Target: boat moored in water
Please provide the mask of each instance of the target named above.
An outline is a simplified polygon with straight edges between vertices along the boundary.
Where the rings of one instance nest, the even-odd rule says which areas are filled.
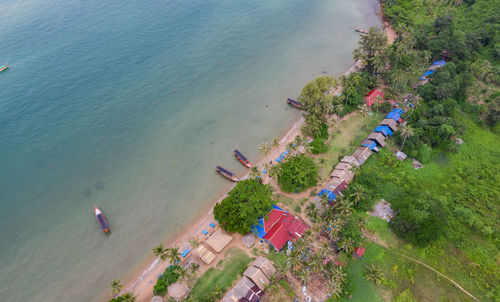
[[[304,109],[304,105],[301,103],[297,101],[290,98],[287,98],[287,102],[289,105],[298,109]]]
[[[239,180],[234,173],[231,172],[219,166],[216,166],[216,171],[223,176],[235,182],[238,182]]]
[[[8,69],[8,64],[6,64],[1,66],[0,67],[0,72],[4,71],[4,70]]]
[[[244,165],[249,168],[252,168],[252,164],[249,161],[242,153],[235,149],[233,152],[237,159]]]
[[[97,207],[95,205],[94,209],[96,218],[100,226],[105,233],[107,233],[111,230],[110,229],[109,225],[104,215],[101,210]]]

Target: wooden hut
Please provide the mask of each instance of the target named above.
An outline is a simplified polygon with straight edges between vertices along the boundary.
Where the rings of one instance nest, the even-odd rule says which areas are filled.
[[[356,149],[352,156],[356,158],[360,165],[361,165],[369,158],[372,153],[372,152],[369,147],[360,147]]]
[[[265,275],[269,280],[276,272],[276,268],[275,268],[270,260],[261,256],[260,256],[256,258],[256,260],[251,264],[255,267],[261,270]]]
[[[182,282],[177,282],[168,286],[167,290],[169,295],[174,299],[174,300],[179,301],[186,297],[188,292],[188,288],[186,283]]]
[[[269,280],[263,272],[259,269],[253,266],[249,266],[245,271],[243,274],[245,276],[251,280],[256,284],[259,289],[264,290],[267,285],[269,284]]]
[[[351,165],[355,165],[359,166],[359,163],[355,157],[351,156],[344,156],[341,160],[340,162],[343,163],[347,163]]]
[[[384,119],[379,125],[388,126],[393,132],[397,130],[397,122],[395,120],[391,119]]]
[[[214,254],[207,249],[204,245],[200,245],[195,251],[195,255],[196,253],[200,259],[207,264],[209,264],[216,258],[215,254]]]
[[[341,163],[338,163],[336,167],[335,168],[335,169],[342,170],[352,170],[352,166],[350,164],[346,163],[339,162]]]
[[[208,239],[206,240],[206,244],[216,252],[218,253],[224,249],[233,239],[234,238],[221,229],[215,233]]]
[[[385,137],[382,133],[376,132],[372,132],[368,137],[368,139],[373,141],[377,143],[379,146],[383,147],[386,145],[385,141]]]
[[[245,276],[243,276],[237,283],[224,297],[221,301],[224,302],[232,302],[245,301],[256,302],[260,300],[264,293],[255,283]]]
[[[348,170],[341,170],[335,169],[331,174],[330,176],[339,178],[347,182],[348,184],[354,178],[354,174],[352,171]]]

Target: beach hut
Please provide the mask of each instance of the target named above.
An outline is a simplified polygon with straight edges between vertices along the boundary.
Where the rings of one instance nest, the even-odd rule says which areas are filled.
[[[199,245],[197,249],[196,248],[195,253],[204,263],[209,264],[216,258],[215,254],[214,254],[210,251],[203,245]]]
[[[388,126],[382,125],[378,125],[374,130],[374,132],[382,133],[385,137],[390,136],[392,136],[393,132]]]
[[[327,189],[331,191],[336,195],[334,196],[343,196],[342,191],[344,191],[347,187],[348,185],[346,181],[340,178],[336,177],[333,178],[334,182],[330,184],[329,182],[327,185]]]
[[[218,253],[224,249],[233,239],[234,238],[221,229],[218,230],[218,231],[214,233],[211,237],[207,239],[205,243],[216,252]]]
[[[256,259],[252,264],[255,267],[261,270],[266,276],[269,280],[276,272],[276,269],[273,264],[270,260],[259,255]]]
[[[361,144],[361,146],[364,146],[370,148],[370,150],[377,152],[379,151],[377,147],[377,143],[371,140],[367,139],[368,140],[364,140]]]
[[[237,283],[224,297],[221,301],[224,302],[243,302],[241,301],[257,302],[260,300],[264,293],[258,286],[247,277],[243,276]]]
[[[267,285],[269,284],[269,280],[263,272],[259,269],[253,266],[249,266],[245,271],[243,274],[245,276],[251,280],[256,284],[259,289],[264,290]]]
[[[160,296],[153,296],[150,301],[151,302],[163,302],[163,298]]]
[[[341,163],[338,163],[336,167],[335,168],[335,169],[342,170],[351,170],[352,168],[353,167],[350,164],[346,163],[339,162]]]
[[[188,288],[185,282],[177,282],[168,286],[167,291],[168,289],[168,293],[174,300],[179,301],[186,297],[188,292]]]
[[[380,125],[389,127],[394,133],[397,129],[397,121],[396,121],[393,119],[384,119],[380,124]]]
[[[352,171],[348,170],[339,170],[335,169],[331,174],[330,176],[333,177],[339,178],[343,180],[348,183],[354,178],[354,174]]]
[[[352,156],[356,158],[360,165],[361,165],[369,158],[372,153],[372,151],[367,147],[360,147],[356,149]]]
[[[250,232],[243,236],[242,237],[242,243],[249,248],[252,247],[255,242],[255,235],[251,232]]]
[[[379,146],[383,147],[386,145],[385,141],[385,137],[382,133],[372,132],[368,137],[368,139],[373,141],[377,143]]]
[[[378,97],[384,100],[384,94],[380,91],[376,89],[372,89],[365,97],[365,99],[367,106],[371,107]]]
[[[351,165],[355,165],[359,166],[359,163],[355,157],[351,156],[344,156],[341,160],[340,162],[343,163],[347,163]]]

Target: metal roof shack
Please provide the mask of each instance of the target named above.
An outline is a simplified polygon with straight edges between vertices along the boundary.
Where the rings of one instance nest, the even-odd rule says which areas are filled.
[[[393,119],[384,119],[380,124],[380,125],[389,127],[393,132],[397,130],[397,121],[396,121]]]
[[[382,125],[378,125],[374,130],[374,132],[378,132],[383,134],[385,137],[390,136],[392,136],[393,132],[388,126]]]
[[[385,137],[382,133],[372,132],[368,137],[369,140],[372,140],[376,142],[379,146],[383,147],[386,145],[385,141]]]
[[[369,158],[372,153],[372,151],[367,147],[360,147],[356,149],[352,156],[355,157],[360,164],[361,165]]]
[[[276,272],[276,268],[275,268],[270,260],[261,256],[260,256],[256,258],[256,260],[251,264],[255,267],[261,270],[266,276],[269,280]]]
[[[345,156],[339,161],[342,163],[347,163],[352,165],[356,165],[359,166],[359,163],[355,157],[351,156]]]
[[[224,297],[221,301],[224,302],[258,302],[264,293],[255,283],[251,281],[248,277],[244,276],[238,282]]]
[[[377,147],[377,143],[372,140],[366,139],[361,143],[361,147],[362,146],[370,148],[370,150],[377,152],[379,151]]]
[[[354,173],[352,171],[348,170],[341,170],[335,169],[331,174],[330,176],[339,178],[347,182],[347,183],[351,181],[354,177]]]
[[[338,163],[336,167],[335,168],[335,169],[342,170],[352,170],[352,166],[350,164],[346,163],[339,162],[341,163]]]
[[[347,188],[348,184],[345,180],[335,177],[331,179],[333,179],[335,180],[334,184],[328,184],[328,185],[327,189],[331,191],[337,196],[343,196],[342,191],[343,191]]]
[[[302,221],[286,212],[274,223],[274,224],[271,228],[266,234],[263,238],[268,241],[271,245],[279,251],[285,245],[287,241],[292,241],[302,236],[308,228]]]
[[[365,99],[367,106],[371,107],[378,97],[381,97],[383,101],[384,99],[384,94],[380,91],[376,89],[372,89],[365,97]]]
[[[259,288],[259,289],[264,290],[267,285],[269,284],[269,280],[261,270],[253,266],[249,266],[245,271],[243,275],[247,277],[255,283]]]

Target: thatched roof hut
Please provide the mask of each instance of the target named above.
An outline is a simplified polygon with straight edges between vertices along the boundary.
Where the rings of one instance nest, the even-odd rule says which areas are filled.
[[[249,233],[243,236],[242,237],[242,243],[249,248],[252,247],[255,241],[255,235],[251,232],[249,232]]]
[[[160,296],[153,296],[151,300],[149,301],[152,302],[163,302],[163,298]]]
[[[272,275],[276,272],[276,270],[271,261],[266,258],[260,256],[256,258],[256,260],[251,264],[255,267],[259,269],[265,274],[268,279],[270,279]]]
[[[209,264],[216,258],[215,254],[214,254],[207,249],[204,245],[200,245],[195,251],[195,252],[201,260],[207,264]]]
[[[336,167],[335,168],[335,169],[340,170],[351,170],[352,168],[353,167],[350,164],[346,163],[339,162],[341,163],[338,163]]]
[[[385,137],[382,133],[376,132],[372,132],[368,137],[368,139],[376,142],[379,146],[383,147],[386,145],[385,141]]]
[[[224,297],[221,301],[224,302],[233,302],[244,301],[257,302],[264,295],[263,291],[258,288],[250,279],[245,276],[243,276],[238,282]]]
[[[220,229],[212,235],[209,239],[207,239],[205,243],[211,248],[218,253],[224,249],[233,239],[234,238],[221,229]]]
[[[177,301],[181,300],[182,299],[186,296],[188,292],[188,288],[186,284],[186,283],[181,282],[177,282],[168,286],[168,293],[171,297]]]
[[[384,125],[389,127],[392,131],[396,131],[397,129],[397,122],[395,120],[391,119],[384,119],[380,124],[380,125]]]
[[[361,165],[369,158],[372,153],[372,152],[369,147],[360,147],[356,149],[352,156],[355,157],[360,164]]]
[[[269,280],[263,272],[259,269],[253,266],[249,266],[245,271],[243,275],[247,277],[255,283],[259,288],[259,289],[264,290],[267,285],[269,284]]]
[[[351,182],[354,177],[354,173],[352,171],[348,170],[341,170],[335,169],[331,174],[330,176],[333,178],[339,178],[347,182]]]
[[[359,166],[359,163],[355,157],[351,156],[344,156],[341,160],[340,162],[342,163],[346,163],[351,165],[355,165]]]

